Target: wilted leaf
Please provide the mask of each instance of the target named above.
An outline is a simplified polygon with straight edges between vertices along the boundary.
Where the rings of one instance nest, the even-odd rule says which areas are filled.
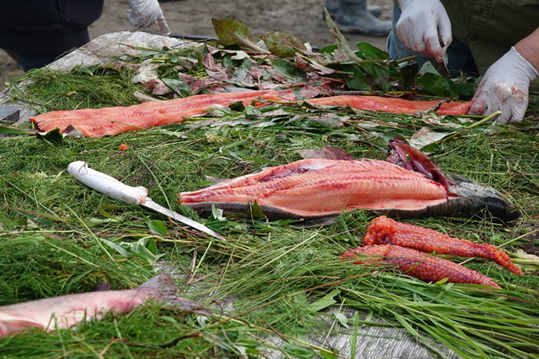
[[[257,40],[250,31],[247,26],[239,21],[231,19],[218,19],[212,18],[212,23],[214,27],[214,30],[219,39],[219,43],[224,46],[230,46],[237,45],[242,49],[247,51],[266,52],[266,51],[257,45]]]
[[[299,69],[293,66],[289,60],[283,59],[272,59],[271,62],[274,67],[275,71],[280,75],[284,77],[288,82],[305,82],[307,77],[305,73]]]
[[[186,97],[191,95],[191,89],[187,83],[183,81],[177,79],[167,78],[163,78],[162,81],[170,88],[175,92],[182,97]]]
[[[307,49],[303,43],[292,35],[288,33],[282,32],[273,32],[262,36],[261,35],[262,39],[271,53],[276,56],[288,58],[294,57],[297,52],[306,52]]]

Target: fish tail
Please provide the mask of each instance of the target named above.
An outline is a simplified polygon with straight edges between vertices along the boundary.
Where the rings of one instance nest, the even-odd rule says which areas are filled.
[[[145,282],[139,287],[142,289],[149,290],[155,300],[166,305],[166,307],[173,309],[177,309],[191,312],[204,315],[212,315],[211,311],[202,305],[192,300],[181,297],[173,279],[169,274],[161,273]]]

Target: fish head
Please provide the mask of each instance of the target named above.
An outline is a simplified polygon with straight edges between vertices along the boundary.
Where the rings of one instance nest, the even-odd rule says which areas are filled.
[[[468,216],[478,213],[485,209],[489,211],[492,216],[503,221],[508,222],[518,219],[522,215],[520,211],[510,199],[492,187],[484,185],[469,179],[456,175],[450,175],[451,183],[448,188],[448,192],[457,196],[461,199]]]

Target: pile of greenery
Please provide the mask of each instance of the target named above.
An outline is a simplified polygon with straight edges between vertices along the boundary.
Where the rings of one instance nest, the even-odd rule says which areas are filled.
[[[451,357],[450,351],[467,358],[535,357],[539,355],[539,296],[535,257],[516,259],[518,249],[536,255],[539,228],[538,127],[529,118],[520,124],[500,126],[468,117],[442,117],[429,113],[414,116],[365,112],[342,108],[318,109],[304,105],[286,106],[275,104],[260,108],[235,105],[177,124],[100,139],[73,139],[50,134],[45,136],[5,127],[2,132],[20,134],[0,140],[0,305],[92,290],[100,282],[109,282],[113,289],[133,288],[162,270],[174,272],[181,294],[209,306],[215,314],[211,317],[160,308],[154,303],[122,316],[108,315],[103,321],[82,323],[73,330],[32,331],[0,339],[0,355],[7,357],[127,357],[148,358],[265,357],[276,351],[289,358],[322,358],[356,357],[358,340],[371,340],[362,328],[373,326],[399,327],[438,356]],[[425,283],[401,273],[356,265],[339,260],[340,253],[359,245],[372,216],[358,210],[344,213],[331,225],[311,228],[296,227],[289,221],[268,222],[259,218],[224,217],[218,212],[206,220],[179,203],[177,193],[208,185],[207,177],[231,178],[300,159],[299,150],[328,146],[340,147],[356,158],[386,159],[389,139],[398,136],[412,141],[422,128],[438,135],[423,147],[442,170],[461,175],[494,187],[509,196],[522,211],[520,220],[506,225],[492,220],[487,212],[473,219],[429,218],[406,221],[459,237],[504,248],[528,274],[522,278],[489,261],[467,259],[465,265],[491,277],[503,290],[493,291],[467,284]],[[120,58],[122,66],[103,65],[64,73],[43,69],[30,72],[10,89],[10,95],[42,111],[137,104],[136,90],[162,98],[203,93],[213,86],[257,87],[269,83],[295,90],[299,96],[309,91],[391,93],[468,98],[477,79],[448,80],[431,71],[418,76],[415,60],[395,61],[368,44],[360,43],[357,51],[350,50],[328,19],[337,44],[316,53],[288,34],[276,33],[263,36],[264,44],[258,43],[243,25],[228,20],[214,22],[220,43],[196,45],[188,49],[140,49],[140,55]],[[225,242],[203,235],[138,206],[127,204],[85,187],[66,172],[69,163],[79,160],[132,186],[146,186],[151,198],[220,232],[227,238]],[[329,344],[336,334],[350,334],[350,346],[346,355]],[[142,74],[155,80],[134,83],[130,80]],[[166,84],[165,91],[155,95],[155,82]],[[259,82],[247,81],[254,70],[260,73]],[[152,65],[150,72],[141,70],[141,65]]]

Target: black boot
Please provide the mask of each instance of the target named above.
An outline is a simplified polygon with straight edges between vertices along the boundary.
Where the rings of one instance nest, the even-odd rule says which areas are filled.
[[[339,7],[339,0],[326,0],[325,4],[325,8],[329,11],[328,12],[332,19],[335,19],[335,17],[338,11]],[[368,11],[371,12],[372,15],[376,17],[380,17],[382,12],[382,8],[376,5],[370,6],[371,5],[367,6]]]
[[[367,0],[339,0],[339,8],[336,15],[335,22],[340,31],[344,33],[352,33],[370,36],[387,36],[391,29],[391,21],[382,21],[373,16],[371,12],[367,10]]]

